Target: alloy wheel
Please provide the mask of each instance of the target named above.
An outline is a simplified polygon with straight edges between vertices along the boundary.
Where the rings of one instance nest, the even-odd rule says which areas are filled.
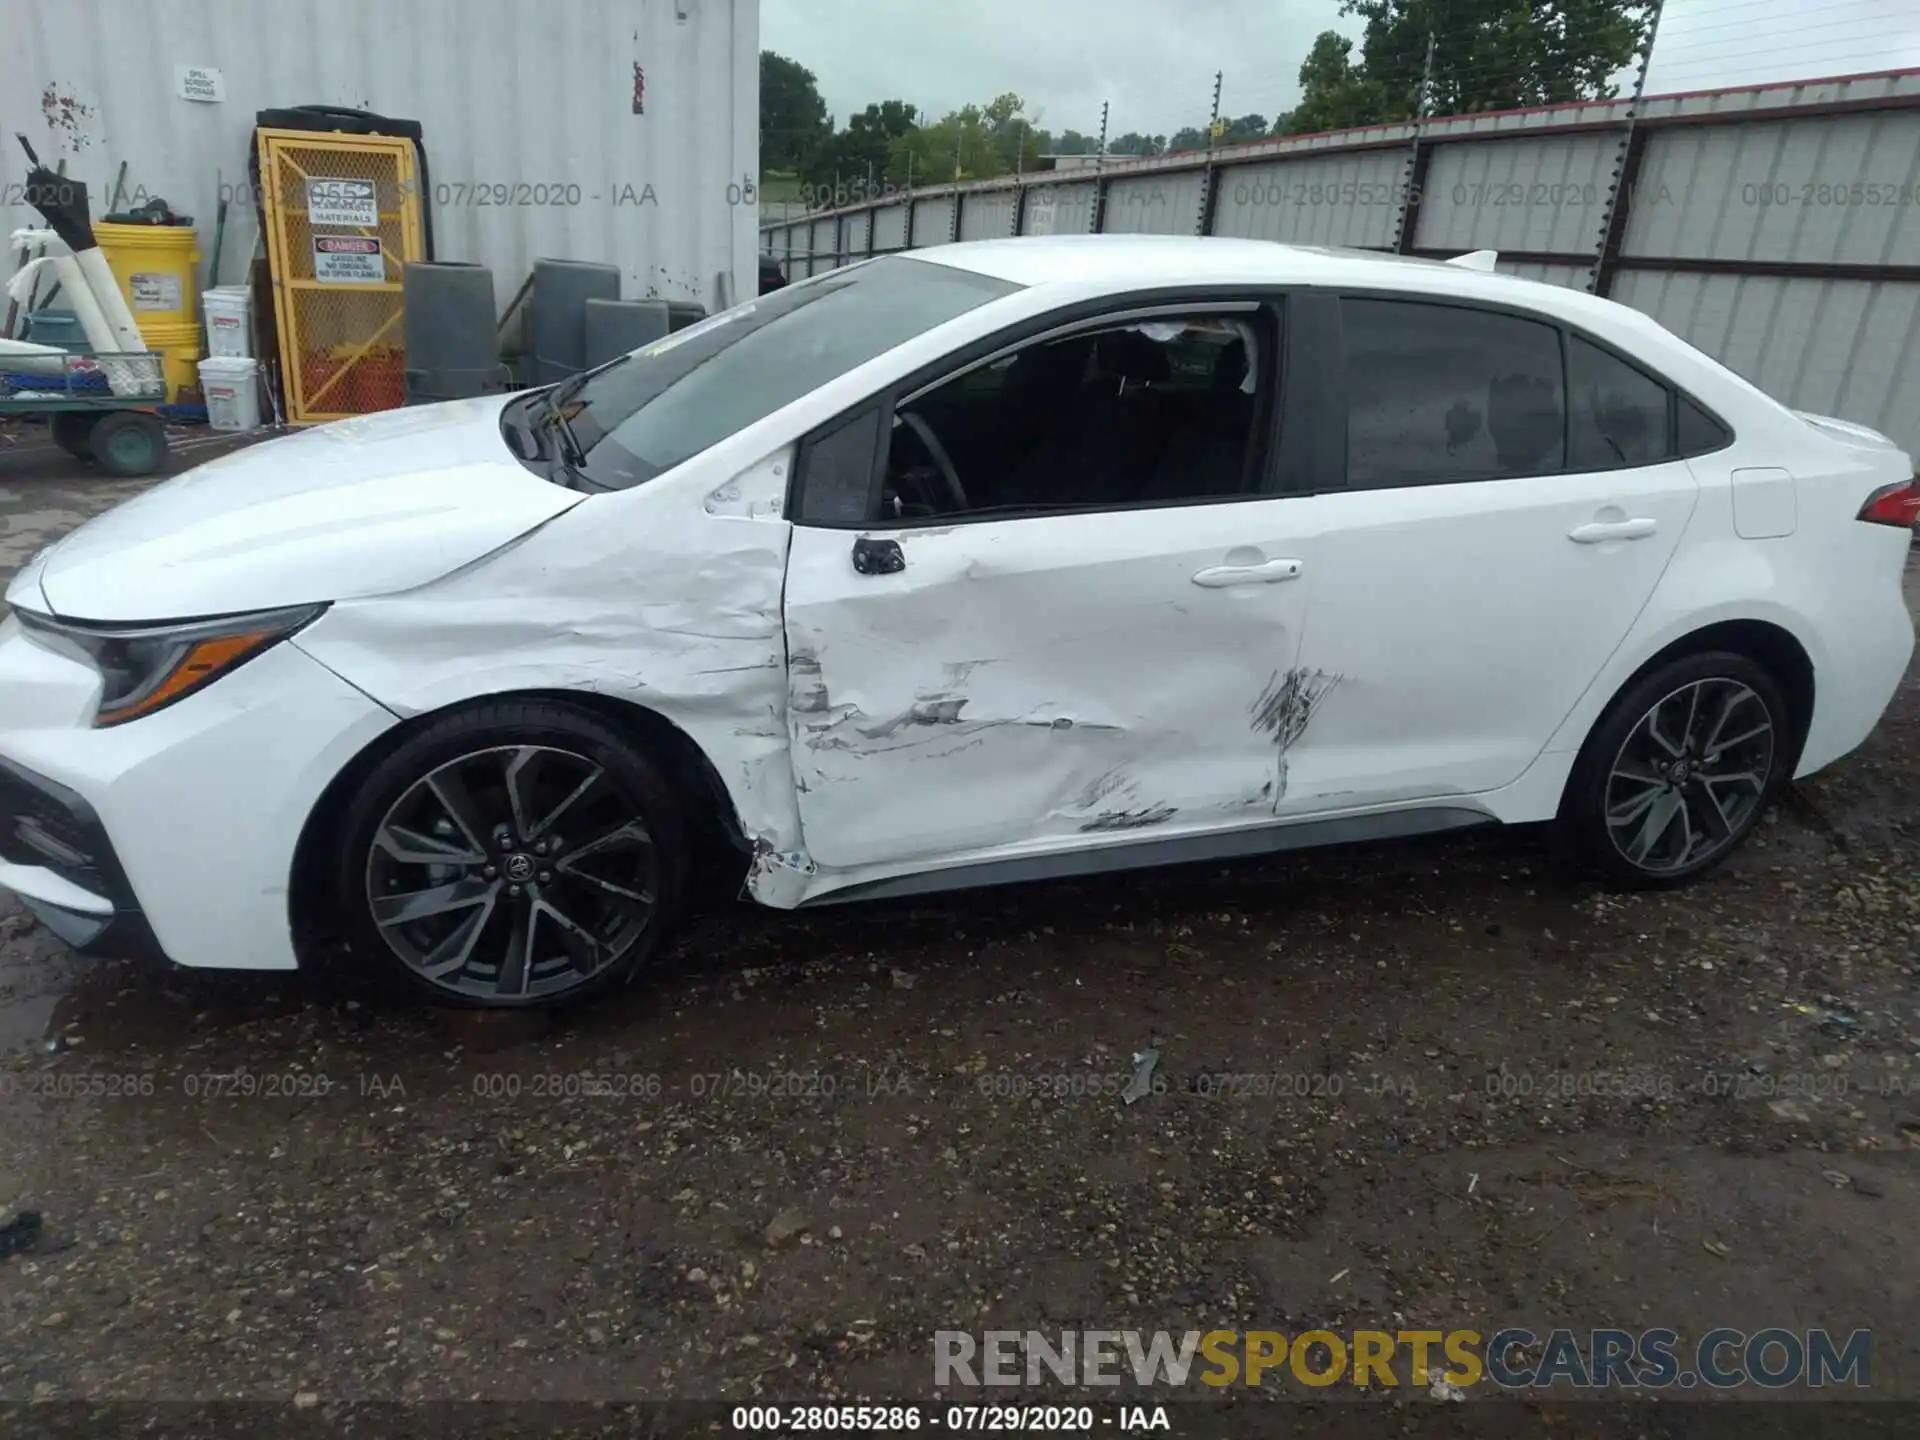
[[[1614,760],[1606,784],[1606,826],[1614,847],[1627,862],[1649,875],[1672,874],[1699,867],[1735,844],[1755,817],[1774,765],[1775,726],[1768,706],[1756,691],[1735,679],[1707,678],[1681,686],[1654,704],[1628,734]]]
[[[561,997],[616,964],[643,936],[656,911],[660,889],[659,859],[638,796],[603,764],[576,751],[539,744],[478,749],[439,766],[404,790],[376,827],[366,862],[366,897],[376,929],[393,953],[427,983],[461,997],[494,1001]]]

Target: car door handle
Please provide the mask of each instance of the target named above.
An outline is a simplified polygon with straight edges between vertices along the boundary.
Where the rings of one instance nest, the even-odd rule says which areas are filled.
[[[1649,537],[1656,533],[1658,523],[1655,519],[1642,517],[1613,522],[1590,522],[1577,526],[1569,532],[1569,538],[1577,543],[1592,544],[1612,540],[1635,540]]]
[[[1295,579],[1301,574],[1303,567],[1301,560],[1283,558],[1250,565],[1221,565],[1204,568],[1192,574],[1192,582],[1202,587],[1221,588],[1246,584],[1276,583]]]

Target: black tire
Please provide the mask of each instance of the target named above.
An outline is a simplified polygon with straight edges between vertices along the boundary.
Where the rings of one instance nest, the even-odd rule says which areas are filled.
[[[1792,716],[1780,686],[1765,668],[1742,654],[1720,651],[1681,656],[1641,676],[1618,695],[1591,732],[1569,780],[1558,818],[1564,838],[1578,862],[1616,886],[1635,889],[1664,888],[1685,883],[1717,867],[1744,842],[1787,776],[1795,753]]]
[[[90,436],[90,454],[103,470],[117,477],[132,478],[153,474],[162,467],[168,450],[164,427],[156,416],[142,411],[112,411],[98,417],[93,423]]]
[[[51,416],[51,431],[54,442],[69,454],[81,459],[92,459],[91,433],[99,415],[80,411],[59,411]]]
[[[577,1005],[627,983],[655,951],[679,912],[687,884],[688,829],[672,784],[629,738],[592,712],[555,701],[501,700],[454,713],[425,726],[377,764],[356,791],[339,827],[334,886],[353,948],[377,973],[443,1005],[513,1010]],[[425,972],[458,961],[457,968],[437,979]],[[482,830],[477,861],[467,831]]]

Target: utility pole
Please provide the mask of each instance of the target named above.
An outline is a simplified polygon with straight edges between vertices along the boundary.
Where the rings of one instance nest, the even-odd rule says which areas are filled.
[[[1207,148],[1211,149],[1215,146],[1221,130],[1220,114],[1223,72],[1217,70],[1213,90],[1212,105],[1208,133]]]
[[[1641,57],[1602,228],[1596,258],[1588,278],[1588,292],[1603,296],[1608,295],[1624,237],[1629,211],[1646,143],[1646,134],[1637,128],[1648,73],[1664,8],[1664,0],[1655,0],[1646,47]]]
[[[1108,119],[1109,115],[1109,102],[1103,102],[1098,144],[1096,155],[1096,168],[1103,164],[1107,148]]]
[[[1434,33],[1429,31],[1423,73],[1417,102],[1414,128],[1404,182],[1405,192],[1401,204],[1394,244],[1395,252],[1403,254],[1411,253],[1416,245],[1420,207],[1433,151],[1424,142],[1424,132],[1433,94],[1433,71],[1436,48]]]

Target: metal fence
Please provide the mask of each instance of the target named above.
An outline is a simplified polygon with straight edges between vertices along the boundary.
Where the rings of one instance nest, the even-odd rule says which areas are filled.
[[[1434,119],[1104,164],[1095,173],[1043,174],[893,193],[762,231],[762,245],[796,279],[873,254],[991,236],[1085,233],[1147,233],[1237,236],[1444,257],[1475,249],[1498,249],[1503,272],[1588,290],[1636,307],[1792,406],[1870,424],[1920,454],[1920,69],[1757,87]]]

